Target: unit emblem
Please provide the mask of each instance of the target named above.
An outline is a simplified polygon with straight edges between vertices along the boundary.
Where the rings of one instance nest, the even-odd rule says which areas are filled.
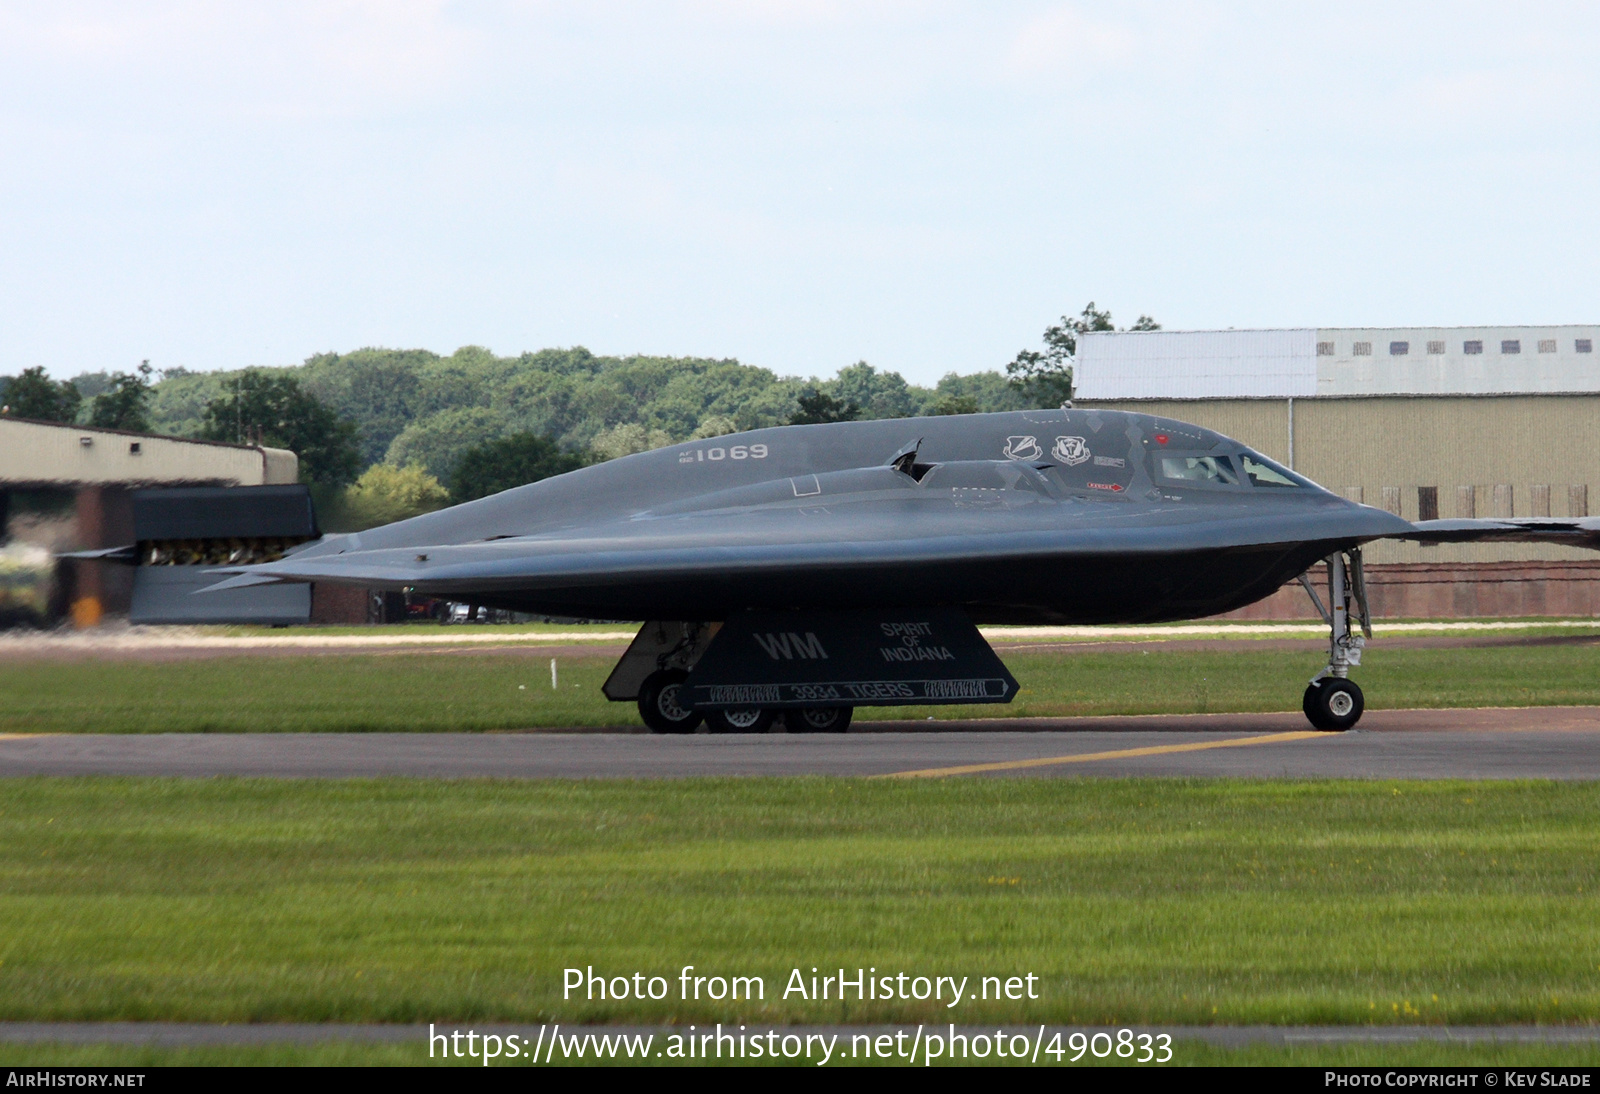
[[[1075,436],[1057,437],[1052,451],[1054,456],[1064,464],[1068,466],[1075,466],[1089,460],[1091,455],[1084,437]]]
[[[1025,436],[1009,436],[1003,454],[1008,458],[1014,460],[1031,460],[1039,458],[1043,454],[1037,443],[1036,437],[1029,435]]]

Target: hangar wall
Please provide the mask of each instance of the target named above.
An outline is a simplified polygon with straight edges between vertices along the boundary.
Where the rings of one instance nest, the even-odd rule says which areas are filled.
[[[1339,494],[1413,520],[1423,519],[1424,489],[1434,490],[1436,517],[1553,516],[1590,515],[1600,499],[1600,394],[1569,395],[1429,396],[1358,396],[1291,399],[1125,400],[1081,404],[1157,414],[1199,424],[1244,441]],[[1595,553],[1577,548],[1524,544],[1440,545],[1381,543],[1368,548],[1368,559],[1377,563],[1502,562],[1524,560],[1595,561]]]
[[[1145,399],[1083,401],[1078,404],[1156,414],[1205,426],[1247,443],[1345,497],[1396,512],[1404,518],[1593,515],[1600,507],[1600,394],[1322,396],[1313,398]],[[1424,545],[1388,542],[1370,545],[1374,612],[1384,616],[1600,615],[1600,560],[1593,551],[1542,544]],[[1246,618],[1304,618],[1312,613],[1299,590],[1287,590],[1237,615]],[[1430,489],[1436,512],[1425,512]]]
[[[298,477],[298,456],[287,450],[167,437],[83,426],[0,417],[0,484],[58,486],[211,483],[231,485],[267,485],[295,483]]]

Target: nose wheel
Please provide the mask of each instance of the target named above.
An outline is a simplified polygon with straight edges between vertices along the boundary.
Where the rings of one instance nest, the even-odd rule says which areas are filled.
[[[1326,677],[1311,683],[1305,690],[1302,709],[1313,728],[1326,731],[1342,731],[1350,729],[1359,721],[1364,709],[1364,696],[1358,685],[1347,679]]]
[[[1365,642],[1372,634],[1360,549],[1355,547],[1348,552],[1336,552],[1325,560],[1328,566],[1330,603],[1325,608],[1305,573],[1298,578],[1330,629],[1328,665],[1310,681],[1303,697],[1303,711],[1314,728],[1325,731],[1344,731],[1354,727],[1364,711],[1364,696],[1358,685],[1348,679],[1349,669],[1360,666]],[[1351,608],[1360,627],[1360,633],[1351,632]]]

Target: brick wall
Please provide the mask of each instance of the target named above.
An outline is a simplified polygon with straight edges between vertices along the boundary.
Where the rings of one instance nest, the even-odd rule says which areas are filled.
[[[1373,618],[1470,618],[1527,616],[1600,617],[1600,561],[1563,562],[1529,561],[1519,562],[1384,564],[1365,567]],[[1252,605],[1219,618],[1263,620],[1318,619],[1317,612],[1297,582]],[[1326,567],[1318,564],[1309,575],[1323,601],[1327,598]]]
[[[369,607],[370,595],[367,589],[353,586],[328,583],[312,583],[312,598],[311,623],[363,625],[369,623]]]

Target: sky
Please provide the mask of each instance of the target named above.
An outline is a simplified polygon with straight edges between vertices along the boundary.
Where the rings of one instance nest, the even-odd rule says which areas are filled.
[[[1093,300],[1124,326],[1146,312],[1169,328],[1594,323],[1600,255],[1600,4],[1243,3],[585,2],[18,2],[0,0],[0,374],[42,364],[59,377],[87,370],[284,364],[364,346],[525,350],[582,344],[595,352],[733,357],[786,374],[825,376],[859,359],[929,384],[945,373],[999,368],[1058,317]]]

